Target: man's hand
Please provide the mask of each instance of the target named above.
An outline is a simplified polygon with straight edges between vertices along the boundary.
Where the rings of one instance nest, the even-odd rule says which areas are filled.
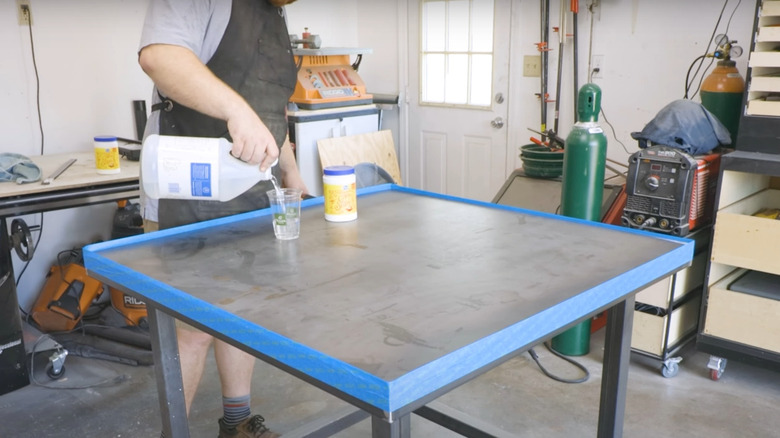
[[[229,116],[227,123],[228,129],[233,140],[232,153],[233,156],[251,164],[260,164],[260,171],[265,171],[279,156],[279,149],[272,134],[256,114],[250,107],[248,110],[241,111],[234,115]]]

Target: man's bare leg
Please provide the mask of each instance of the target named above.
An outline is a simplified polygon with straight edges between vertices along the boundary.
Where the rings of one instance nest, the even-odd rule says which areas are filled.
[[[243,396],[251,393],[251,380],[256,359],[255,357],[224,342],[216,339],[214,343],[215,356],[222,385],[222,395],[229,398]]]
[[[177,333],[180,362],[182,374],[183,388],[185,399],[186,411],[188,415],[204,371],[207,353],[214,339],[212,336],[193,328],[183,327],[177,327]]]

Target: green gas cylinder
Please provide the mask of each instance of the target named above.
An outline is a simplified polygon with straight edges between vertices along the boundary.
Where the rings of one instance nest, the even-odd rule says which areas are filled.
[[[582,86],[579,91],[577,104],[578,120],[565,140],[560,213],[565,216],[600,222],[606,159],[607,141],[602,129],[597,123],[601,102],[601,89],[596,84],[590,83]],[[562,355],[579,356],[589,353],[590,332],[591,322],[589,319],[551,339],[551,347]]]

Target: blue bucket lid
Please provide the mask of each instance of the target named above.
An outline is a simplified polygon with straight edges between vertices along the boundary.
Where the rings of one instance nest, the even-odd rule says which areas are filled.
[[[348,175],[354,174],[356,172],[352,166],[340,165],[338,166],[329,166],[324,168],[324,174],[329,176]]]
[[[117,141],[117,137],[115,136],[106,135],[102,135],[100,136],[96,136],[94,137],[94,141],[99,142],[110,142]]]

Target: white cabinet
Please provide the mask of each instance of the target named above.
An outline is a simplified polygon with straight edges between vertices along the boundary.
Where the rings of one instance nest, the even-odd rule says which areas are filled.
[[[311,195],[316,196],[322,196],[322,171],[317,144],[317,140],[375,132],[379,130],[379,108],[375,105],[362,105],[349,107],[315,110],[301,110],[288,113],[291,140],[295,145],[297,163],[303,179]]]
[[[672,356],[696,336],[702,292],[704,283],[711,229],[707,226],[699,229],[684,237],[695,241],[694,257],[691,266],[637,293],[631,343],[632,351],[663,361],[662,374],[666,377],[672,377],[677,374],[680,358]]]

